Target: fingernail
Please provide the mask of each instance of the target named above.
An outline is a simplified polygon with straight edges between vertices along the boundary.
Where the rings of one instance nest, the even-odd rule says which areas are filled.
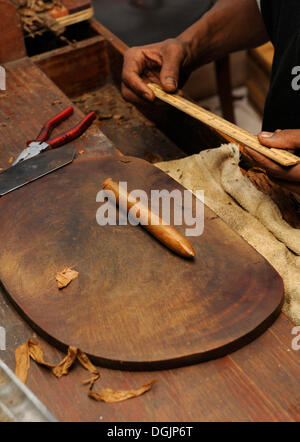
[[[177,84],[176,80],[172,77],[165,77],[165,83],[168,83],[166,84],[171,85],[177,88]]]
[[[270,132],[262,132],[261,135],[262,137],[267,138],[271,137],[275,134],[274,133]]]

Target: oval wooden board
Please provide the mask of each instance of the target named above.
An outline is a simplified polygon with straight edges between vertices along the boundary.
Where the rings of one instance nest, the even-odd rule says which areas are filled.
[[[142,160],[128,157],[106,156],[101,158],[76,160],[71,164],[2,198],[0,202],[0,242],[1,246],[0,278],[11,299],[31,325],[56,345],[64,348],[69,345],[77,346],[97,363],[115,368],[134,369],[152,369],[179,366],[223,355],[250,341],[268,327],[280,311],[283,297],[283,285],[280,277],[267,261],[237,235],[209,209],[205,207],[205,227],[203,236],[189,238],[196,252],[196,260],[186,260],[172,253],[139,226],[99,226],[96,221],[96,212],[100,205],[95,200],[105,178],[128,182],[128,190],[143,189],[150,195],[151,189],[185,189],[159,170]],[[55,279],[56,273],[69,266],[79,272],[79,277],[63,290],[58,290]],[[183,233],[186,227],[175,227]]]

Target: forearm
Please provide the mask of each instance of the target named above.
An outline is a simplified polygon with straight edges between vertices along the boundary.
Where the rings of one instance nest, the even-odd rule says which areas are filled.
[[[231,52],[255,47],[269,40],[256,0],[218,0],[212,9],[211,9],[197,22],[181,34],[178,38],[187,46],[189,53],[190,65],[194,68],[219,58]]]

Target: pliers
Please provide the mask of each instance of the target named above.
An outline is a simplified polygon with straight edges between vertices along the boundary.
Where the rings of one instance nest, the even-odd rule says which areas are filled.
[[[44,151],[53,148],[57,148],[77,138],[89,127],[96,117],[95,112],[92,112],[86,116],[83,120],[70,130],[49,140],[48,139],[54,128],[73,114],[73,107],[69,106],[60,113],[49,120],[42,128],[36,140],[28,142],[26,147],[12,164],[13,166],[21,162],[34,157]]]

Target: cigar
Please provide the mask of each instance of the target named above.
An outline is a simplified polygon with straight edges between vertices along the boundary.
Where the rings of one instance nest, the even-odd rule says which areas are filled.
[[[123,202],[127,201],[127,212],[138,203],[138,214],[140,221],[140,225],[144,228],[163,244],[177,254],[185,258],[191,258],[195,257],[195,251],[187,239],[183,236],[173,227],[169,225],[163,225],[163,220],[157,215],[150,211],[147,207],[136,200],[133,200],[126,191],[110,178],[107,178],[103,184],[103,189],[112,191],[116,198],[117,205],[120,205],[120,200]]]

